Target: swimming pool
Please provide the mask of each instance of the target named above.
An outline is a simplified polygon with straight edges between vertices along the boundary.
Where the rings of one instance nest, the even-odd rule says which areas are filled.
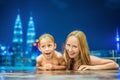
[[[0,80],[110,80],[108,79],[113,80],[119,80],[120,78],[120,70],[103,70],[91,71],[93,70],[85,71],[64,71],[66,70],[62,71],[40,71],[38,70],[34,67],[3,67],[5,68],[1,67],[0,70]]]

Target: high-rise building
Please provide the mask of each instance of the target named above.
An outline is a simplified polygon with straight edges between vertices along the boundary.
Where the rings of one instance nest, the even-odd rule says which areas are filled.
[[[23,59],[22,58],[23,58],[23,49],[22,49],[22,43],[23,43],[23,32],[22,32],[22,22],[21,22],[20,14],[18,12],[17,17],[15,22],[15,25],[14,25],[14,31],[13,32],[14,35],[13,35],[13,50],[14,52],[13,52],[14,53],[14,66],[22,66],[24,64],[22,63],[23,62]],[[19,11],[18,11],[19,12]]]
[[[29,55],[29,57],[32,50],[33,43],[35,43],[35,29],[34,25],[33,18],[34,17],[30,16],[30,19],[28,23],[27,33],[26,46],[26,55]]]
[[[120,52],[120,39],[118,29],[117,27],[116,32],[116,48],[117,52]]]
[[[28,23],[27,33],[26,38],[27,36],[26,43],[26,49],[25,56],[24,56],[26,60],[27,65],[28,63],[32,63],[31,62],[30,60],[33,54],[33,49],[32,51],[33,47],[32,49],[34,42],[35,44],[35,34],[36,36],[35,32],[35,28],[33,18],[31,15]],[[25,63],[25,65],[26,65],[26,64]],[[30,65],[29,64],[29,66],[30,66]]]

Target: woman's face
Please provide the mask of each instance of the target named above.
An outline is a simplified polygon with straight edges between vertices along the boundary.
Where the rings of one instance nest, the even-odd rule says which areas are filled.
[[[78,39],[74,36],[70,36],[67,40],[65,47],[66,50],[70,58],[72,58],[77,59],[79,56],[79,43]]]

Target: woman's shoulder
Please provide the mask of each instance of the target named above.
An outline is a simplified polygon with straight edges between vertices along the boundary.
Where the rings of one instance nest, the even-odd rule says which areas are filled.
[[[102,59],[98,57],[93,55],[90,55],[90,59],[93,60]]]
[[[102,58],[97,56],[91,55],[90,54],[90,59],[104,59]]]
[[[106,59],[95,56],[90,56],[91,64],[100,64],[98,63],[108,62],[109,60],[110,59]]]
[[[95,58],[97,56],[90,55],[90,58]]]

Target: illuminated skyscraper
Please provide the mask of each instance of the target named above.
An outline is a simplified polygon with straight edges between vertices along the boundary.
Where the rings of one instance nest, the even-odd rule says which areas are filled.
[[[27,48],[26,46],[27,50],[26,48],[26,54],[30,55],[30,53],[32,50],[33,43],[35,43],[35,30],[34,25],[33,18],[34,17],[30,16],[30,19],[28,23],[27,34],[27,38],[26,42]]]
[[[31,59],[32,53],[33,55],[32,49],[33,45],[35,42],[35,31],[33,17],[31,15],[28,23],[27,33],[26,38],[27,36],[26,43],[26,50],[24,58],[25,56],[26,59],[26,63],[28,64],[32,62],[28,60]],[[26,64],[25,63],[25,65],[26,65]]]
[[[13,38],[13,44],[14,58],[14,66],[19,66],[23,65],[22,60],[23,55],[22,57],[23,54],[22,44],[23,42],[23,36],[22,27],[22,23],[20,18],[20,14],[18,12],[17,16],[14,27],[14,30],[13,35],[14,33]]]
[[[118,29],[117,27],[116,32],[116,49],[119,53],[120,51],[120,39]]]

